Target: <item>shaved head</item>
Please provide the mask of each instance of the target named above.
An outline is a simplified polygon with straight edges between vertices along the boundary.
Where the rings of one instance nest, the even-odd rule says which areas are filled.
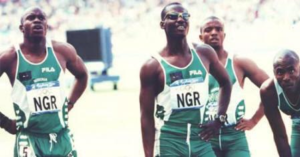
[[[202,33],[204,25],[208,22],[211,21],[219,21],[223,26],[223,30],[224,28],[224,24],[223,20],[222,20],[216,16],[210,16],[206,18],[201,22],[200,29],[200,33]]]
[[[288,49],[284,49],[280,51],[276,54],[276,55],[273,60],[273,66],[274,68],[280,63],[284,60],[289,60],[291,62],[297,62],[298,64],[299,60],[299,56],[296,54],[297,53],[293,51]]]
[[[37,6],[32,6],[34,7],[30,7],[25,10],[20,20],[20,24],[22,25],[24,21],[24,17],[32,11],[35,10],[40,10],[44,15],[46,18],[46,15],[44,11],[39,7]]]

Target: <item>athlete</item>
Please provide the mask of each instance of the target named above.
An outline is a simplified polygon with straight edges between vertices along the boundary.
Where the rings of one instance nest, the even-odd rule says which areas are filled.
[[[0,126],[11,133],[16,134],[16,138],[14,156],[19,157],[38,157],[53,156],[58,157],[60,156],[65,157],[78,156],[74,147],[73,140],[67,124],[68,117],[68,113],[73,107],[75,103],[85,90],[87,83],[87,71],[80,57],[76,54],[76,50],[69,44],[46,39],[47,27],[47,19],[45,14],[39,7],[33,7],[26,10],[21,19],[20,29],[23,34],[23,42],[0,53],[0,76],[6,72],[12,86],[12,95],[11,95],[16,116],[16,120],[11,120],[1,113],[0,118]],[[68,98],[64,90],[64,73],[67,68],[75,77],[75,83]]]
[[[260,89],[260,93],[262,101],[264,105],[265,113],[271,127],[273,134],[275,143],[277,147],[278,152],[281,157],[299,157],[300,155],[300,115],[300,72],[299,57],[295,52],[291,50],[286,49],[279,52],[274,58],[273,62],[273,66],[274,78],[271,78],[264,82]],[[285,127],[279,109],[285,114],[291,116],[292,122],[292,127],[291,142],[289,146]]]
[[[220,130],[219,135],[211,139],[212,146],[215,152],[218,157],[246,157],[250,156],[247,140],[244,131],[252,129],[264,115],[263,109],[263,105],[260,104],[257,110],[250,120],[243,118],[246,108],[243,95],[243,88],[246,77],[247,78],[258,87],[268,78],[268,75],[251,60],[247,58],[229,53],[224,49],[223,42],[225,37],[224,24],[218,17],[212,16],[204,20],[200,29],[200,34],[199,38],[206,44],[212,46],[217,53],[218,59],[226,69],[232,84],[232,92],[230,101],[227,112],[227,118],[225,123]],[[216,118],[218,107],[217,100],[218,102],[219,87],[218,83],[213,76],[209,75],[209,101],[205,108],[204,121],[207,122]]]
[[[168,156],[177,157],[182,156],[186,157],[191,156],[196,157],[215,157],[214,153],[208,140],[217,133],[222,124],[222,118],[218,119],[200,127],[199,126],[202,122],[203,109],[208,99],[208,71],[214,76],[220,85],[220,97],[218,115],[224,118],[229,101],[231,90],[229,78],[223,66],[219,63],[216,55],[213,49],[207,45],[200,45],[195,50],[188,46],[186,37],[189,29],[189,21],[190,15],[187,10],[179,3],[170,3],[164,7],[161,13],[161,19],[160,26],[166,33],[167,44],[159,54],[156,54],[143,65],[140,72],[140,79],[141,83],[140,96],[141,122],[144,151],[146,157],[163,157]],[[199,140],[199,133],[203,140]]]

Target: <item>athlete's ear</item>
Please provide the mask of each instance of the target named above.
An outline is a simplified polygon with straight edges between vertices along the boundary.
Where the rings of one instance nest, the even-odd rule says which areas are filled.
[[[19,25],[19,29],[22,33],[23,31],[23,25]]]
[[[164,27],[165,25],[164,21],[162,21],[160,22],[160,26],[162,29],[166,28]]]
[[[202,42],[203,40],[202,33],[201,35],[200,33],[199,38]]]

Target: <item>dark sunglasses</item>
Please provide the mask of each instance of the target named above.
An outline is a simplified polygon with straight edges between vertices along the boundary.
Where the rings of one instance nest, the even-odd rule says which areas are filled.
[[[186,21],[188,21],[190,17],[190,14],[188,13],[178,13],[172,12],[174,13],[167,13],[163,19],[165,20],[167,18],[171,20],[176,20],[180,17],[184,19]]]

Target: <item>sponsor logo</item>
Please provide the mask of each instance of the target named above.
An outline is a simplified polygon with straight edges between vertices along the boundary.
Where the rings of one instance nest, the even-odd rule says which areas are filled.
[[[34,83],[41,82],[47,82],[49,80],[46,78],[38,78],[34,80]]]
[[[51,72],[55,72],[55,71],[54,67],[43,67],[42,69],[42,73],[49,72],[47,73]]]
[[[175,81],[183,79],[183,77],[182,72],[178,71],[180,72],[174,72],[169,74],[170,78],[171,78],[171,82],[175,82]]]
[[[189,73],[190,76],[197,75],[202,75],[202,71],[200,70],[193,70],[189,71]]]
[[[31,71],[24,71],[26,72],[21,72],[18,74],[19,76],[20,81],[26,81],[32,79],[32,76]]]

